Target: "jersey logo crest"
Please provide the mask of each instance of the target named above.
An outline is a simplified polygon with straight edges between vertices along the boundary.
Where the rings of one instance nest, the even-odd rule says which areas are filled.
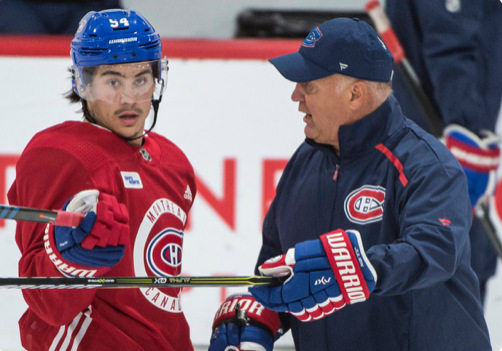
[[[168,228],[159,233],[153,238],[148,246],[146,255],[149,268],[158,276],[164,277],[167,276],[179,276],[181,273],[183,236],[183,232],[177,230],[172,228]]]
[[[345,200],[344,209],[347,217],[351,222],[359,224],[367,224],[376,222],[381,220],[383,216],[383,207],[386,193],[386,189],[379,186],[365,185],[355,190],[350,193]]]
[[[183,254],[182,250],[183,244],[183,229],[186,223],[187,215],[181,206],[166,198],[160,198],[155,200],[146,212],[138,229],[134,246],[134,272],[135,276],[179,277],[181,275]],[[144,298],[157,308],[170,313],[183,313],[180,298],[181,288],[163,288],[151,287],[149,288],[138,288]]]
[[[121,172],[121,174],[125,188],[140,189],[144,188],[140,177],[138,173],[136,172]]]

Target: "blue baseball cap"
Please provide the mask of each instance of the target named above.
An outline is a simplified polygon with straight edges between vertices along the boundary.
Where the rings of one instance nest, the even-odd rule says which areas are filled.
[[[393,71],[393,56],[374,30],[367,23],[356,18],[352,19],[346,18],[338,18],[328,21],[313,29],[303,42],[298,52],[277,57],[269,60],[286,79],[296,82],[306,82],[326,77],[335,74],[340,74],[364,80],[387,82],[392,79]]]

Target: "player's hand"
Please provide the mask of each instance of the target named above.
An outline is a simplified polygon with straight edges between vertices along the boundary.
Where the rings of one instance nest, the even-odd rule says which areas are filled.
[[[77,194],[66,202],[62,210],[66,211],[87,213],[78,228],[71,227],[55,226],[54,233],[55,246],[63,258],[69,261],[80,265],[94,267],[111,267],[118,263],[123,257],[125,248],[129,240],[129,218],[127,208],[122,204],[118,203],[116,197],[104,193],[100,194],[98,190],[86,190]]]
[[[468,190],[472,206],[476,205],[481,197],[485,195],[491,195],[495,188],[496,176],[496,172],[499,166],[500,148],[499,149],[500,138],[489,131],[483,131],[481,137],[466,129],[458,125],[453,124],[446,127],[444,131],[445,141],[447,147],[457,159],[461,165],[467,177],[468,183]]]
[[[277,312],[267,309],[252,297],[249,293],[230,295],[216,313],[213,324],[213,330],[208,351],[226,351],[243,350],[266,351],[272,351],[274,342],[282,335],[281,322]]]
[[[311,321],[323,318],[331,314],[349,304],[365,301],[374,289],[377,281],[377,275],[365,254],[359,232],[352,230],[344,231],[340,229],[323,235],[318,239],[299,243],[285,255],[278,256],[267,261],[258,268],[263,275],[283,276],[287,271],[292,271],[290,278],[280,287],[254,287],[249,289],[253,296],[266,307],[281,312],[289,312],[302,321]]]

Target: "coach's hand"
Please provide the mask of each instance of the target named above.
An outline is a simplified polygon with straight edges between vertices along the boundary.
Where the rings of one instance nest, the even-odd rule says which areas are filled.
[[[62,210],[66,211],[87,213],[78,227],[71,227],[55,226],[54,233],[55,246],[63,258],[69,261],[83,266],[96,267],[111,267],[118,263],[123,257],[125,248],[129,240],[129,218],[127,208],[118,202],[115,196],[101,193],[97,190],[86,190],[75,195],[66,202]]]
[[[277,312],[267,309],[257,301],[249,293],[230,295],[216,313],[213,324],[213,330],[208,351],[232,351],[237,350],[272,351],[274,342],[282,335],[281,322]]]
[[[294,249],[290,249],[287,254],[272,258],[259,267],[259,271],[264,275],[283,276],[290,273],[290,278],[280,287],[254,287],[249,289],[253,296],[266,307],[281,312],[289,312],[302,321],[310,321],[320,319],[342,308],[347,304],[365,301],[374,289],[377,281],[376,273],[366,256],[361,240],[359,232],[352,230],[344,231],[340,229],[320,236],[320,239],[298,243]]]
[[[476,205],[481,197],[485,195],[491,195],[495,188],[496,176],[496,172],[499,166],[500,154],[500,147],[499,149],[500,138],[489,131],[483,131],[481,137],[466,129],[458,125],[453,124],[446,127],[444,131],[445,141],[447,147],[457,159],[461,165],[467,177],[468,183],[468,190],[472,206]]]

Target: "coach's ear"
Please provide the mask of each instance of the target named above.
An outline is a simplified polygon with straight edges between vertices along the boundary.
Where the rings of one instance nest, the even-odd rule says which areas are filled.
[[[349,107],[352,111],[356,111],[361,109],[361,107],[365,105],[368,101],[369,95],[368,97],[369,90],[366,82],[358,80],[350,84],[349,88],[350,98],[349,103]]]

